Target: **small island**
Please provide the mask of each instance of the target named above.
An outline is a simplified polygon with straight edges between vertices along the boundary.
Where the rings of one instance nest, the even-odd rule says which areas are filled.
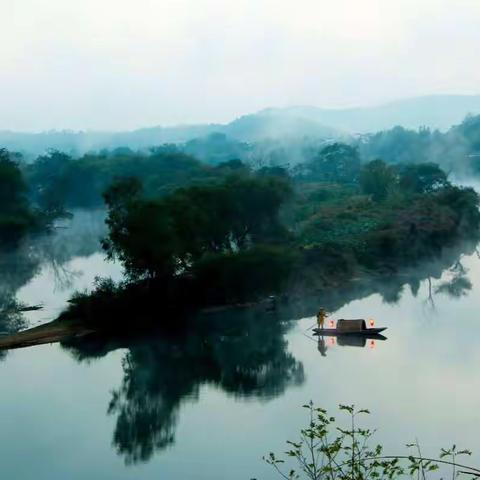
[[[389,276],[409,266],[441,256],[443,250],[465,240],[478,238],[480,217],[478,194],[472,189],[453,185],[440,167],[432,163],[390,165],[379,159],[364,163],[353,145],[334,143],[324,147],[309,161],[289,169],[277,166],[254,168],[236,159],[209,168],[192,159],[190,164],[197,173],[176,188],[160,189],[161,177],[146,186],[145,176],[125,176],[115,179],[104,192],[108,233],[101,243],[107,257],[123,264],[125,280],[117,284],[107,278],[98,278],[92,292],[77,292],[64,312],[53,323],[0,340],[1,347],[30,345],[98,331],[129,332],[153,326],[168,330],[180,328],[198,313],[256,304],[269,298],[274,308],[275,298],[287,299],[307,295],[324,295],[359,280],[367,282],[369,277]],[[164,157],[163,169],[180,153],[156,150],[149,155],[155,159]]]
[[[100,279],[93,293],[76,295],[60,318],[80,320],[95,328],[112,327],[142,323],[142,311],[157,311],[159,323],[167,323],[197,309],[256,302],[270,295],[291,295],[298,291],[313,292],[335,288],[359,275],[390,273],[419,261],[439,255],[443,248],[465,238],[477,236],[480,217],[478,210],[479,198],[473,189],[454,186],[448,181],[446,173],[433,163],[390,166],[381,160],[362,163],[355,148],[341,143],[326,146],[310,163],[298,165],[292,172],[280,167],[263,167],[255,171],[239,161],[216,166],[218,175],[159,196],[152,195],[137,178],[127,177],[114,182],[105,192],[104,197],[108,210],[107,223],[109,232],[102,245],[109,259],[121,261],[126,274],[126,280],[118,285],[107,279]]]

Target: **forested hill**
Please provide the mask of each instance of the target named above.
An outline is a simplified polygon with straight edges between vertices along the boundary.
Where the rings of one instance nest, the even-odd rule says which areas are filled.
[[[159,126],[123,132],[74,131],[52,131],[37,133],[23,133],[7,131],[0,131],[0,145],[10,150],[22,152],[27,158],[43,153],[48,149],[55,149],[78,155],[89,151],[122,147],[142,149],[167,143],[183,144],[195,139],[206,137],[212,134],[223,134],[233,141],[244,142],[257,142],[267,140],[310,138],[333,139],[359,133],[366,133],[389,129],[399,125],[408,128],[416,129],[422,127],[445,130],[462,121],[467,114],[480,114],[480,96],[446,95],[414,98],[395,102],[376,107],[341,109],[324,109],[310,106],[269,109],[240,117],[227,124],[215,124],[183,125],[168,127]]]
[[[317,181],[342,181],[351,174],[351,169],[377,159],[382,159],[386,164],[394,166],[436,163],[448,174],[452,173],[459,177],[466,175],[476,177],[480,175],[480,116],[467,118],[464,122],[445,133],[424,129],[416,131],[397,127],[393,129],[352,139],[349,143],[300,140],[296,142],[274,141],[251,143],[232,140],[222,134],[215,133],[203,138],[192,140],[180,146],[164,145],[144,151],[137,151],[125,147],[77,156],[55,151],[39,156],[32,162],[24,162],[20,157],[19,164],[28,186],[29,197],[42,208],[50,211],[103,205],[102,194],[115,178],[134,176],[141,179],[147,192],[152,195],[163,195],[188,184],[209,181],[228,172],[246,168],[256,170],[264,168],[280,167],[293,176],[305,176],[305,172],[315,174]]]
[[[335,129],[325,126],[314,120],[290,115],[276,115],[259,113],[241,117],[227,124],[184,125],[168,127],[159,126],[124,132],[94,132],[52,131],[40,133],[23,133],[4,131],[0,131],[0,145],[10,150],[21,152],[26,157],[30,157],[44,153],[49,149],[56,149],[76,155],[80,155],[87,152],[124,147],[135,149],[145,149],[164,144],[183,144],[196,139],[206,138],[212,135],[226,136],[233,141],[242,142],[255,142],[265,140],[291,139],[307,137],[325,139],[339,138],[343,133]]]

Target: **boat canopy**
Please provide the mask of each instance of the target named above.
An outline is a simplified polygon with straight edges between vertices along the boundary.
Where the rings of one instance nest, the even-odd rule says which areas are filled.
[[[367,329],[366,323],[364,319],[339,319],[337,322],[336,327],[339,332],[356,332],[363,331]]]

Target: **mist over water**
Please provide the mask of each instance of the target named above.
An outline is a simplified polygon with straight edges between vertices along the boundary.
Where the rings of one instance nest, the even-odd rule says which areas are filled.
[[[426,454],[437,454],[440,447],[454,443],[474,450],[473,464],[480,460],[476,450],[480,417],[478,410],[477,351],[480,259],[474,245],[459,245],[440,259],[394,277],[322,298],[307,298],[268,314],[263,309],[217,314],[176,340],[140,336],[120,342],[102,340],[64,345],[48,345],[9,352],[0,365],[2,391],[0,440],[3,446],[2,469],[6,478],[36,479],[40,478],[65,479],[74,471],[77,478],[146,479],[276,478],[260,457],[271,450],[283,452],[285,439],[295,439],[296,432],[306,419],[300,406],[310,399],[332,410],[339,403],[354,403],[373,412],[366,424],[379,427],[378,437],[389,453],[403,452],[403,445],[418,436]],[[56,318],[74,290],[90,289],[96,275],[121,279],[121,268],[104,260],[97,241],[103,234],[103,212],[90,213],[78,211],[68,227],[60,230],[48,245],[37,245],[38,264],[30,277],[18,282],[17,299],[25,304],[44,304],[44,310],[23,314],[31,325]],[[387,340],[347,346],[326,338],[326,356],[322,356],[310,331],[319,302],[331,309],[333,318],[374,318],[377,326],[387,326]],[[30,460],[18,463],[18,451]]]
[[[474,451],[460,461],[480,468],[480,348],[480,135],[479,0],[329,0],[262,0],[76,1],[0,0],[0,93],[0,480],[274,480],[280,477],[262,458],[272,452],[282,455],[310,422],[305,407],[310,400],[336,418],[330,425],[352,427],[352,446],[359,435],[337,406],[350,405],[371,411],[358,426],[376,430],[371,451],[395,456],[412,453],[405,444],[417,443],[419,456],[438,458],[442,448]],[[338,330],[311,330],[326,310],[328,328],[340,319],[361,319],[383,333],[338,334]],[[437,472],[407,472],[415,480],[457,479],[445,465]],[[355,445],[340,452],[351,460],[346,477],[355,477]],[[397,470],[381,475],[399,480]]]

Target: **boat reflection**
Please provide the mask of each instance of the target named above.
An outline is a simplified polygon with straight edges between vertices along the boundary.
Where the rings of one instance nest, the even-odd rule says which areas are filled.
[[[372,350],[376,348],[376,341],[384,341],[388,338],[381,334],[369,334],[371,335],[358,334],[360,335],[352,334],[345,335],[339,334],[338,335],[324,336],[317,336],[317,348],[320,354],[325,357],[329,348],[337,346],[342,347],[354,347],[365,348],[367,347]]]

